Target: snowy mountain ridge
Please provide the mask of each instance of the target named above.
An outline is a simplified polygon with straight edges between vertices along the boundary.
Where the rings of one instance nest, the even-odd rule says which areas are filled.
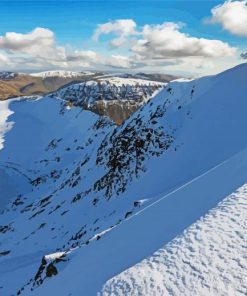
[[[30,75],[36,77],[46,78],[49,77],[56,77],[71,78],[75,78],[84,76],[89,75],[93,75],[96,73],[92,72],[88,72],[90,71],[84,72],[76,72],[72,71],[58,70],[55,70],[51,71],[47,71],[35,73],[31,73]]]
[[[246,140],[245,134],[247,104],[245,96],[247,89],[246,83],[247,63],[218,75],[190,81],[175,81],[156,89],[156,94],[148,99],[143,106],[122,124],[118,126],[106,117],[100,116],[68,102],[71,91],[75,92],[79,86],[70,86],[69,97],[64,97],[65,88],[52,95],[28,100],[13,100],[0,103],[4,117],[0,123],[1,148],[0,152],[1,195],[6,197],[1,201],[0,230],[0,286],[4,295],[48,295],[52,292],[61,295],[114,295],[119,282],[103,285],[110,279],[149,256],[169,242],[213,208],[223,199],[247,181]],[[112,83],[102,82],[99,87],[113,87]],[[132,287],[127,293],[134,296],[137,291]],[[148,90],[139,85],[136,92]],[[120,84],[119,91],[127,90]]]

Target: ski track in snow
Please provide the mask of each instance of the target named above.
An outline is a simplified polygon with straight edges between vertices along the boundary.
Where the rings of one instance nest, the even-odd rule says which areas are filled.
[[[195,223],[182,234],[160,249],[151,256],[113,278],[106,283],[101,294],[105,296],[122,295],[128,295],[132,296],[143,295],[155,296],[162,295],[197,295],[204,296],[247,295],[247,248],[246,244],[247,232],[247,186],[246,184],[237,191],[226,198],[206,216]]]

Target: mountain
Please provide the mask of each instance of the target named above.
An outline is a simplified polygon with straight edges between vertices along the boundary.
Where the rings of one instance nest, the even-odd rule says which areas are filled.
[[[129,117],[147,101],[157,93],[164,85],[164,83],[133,78],[108,77],[98,78],[97,81],[90,81],[78,84],[73,84],[70,86],[64,87],[51,95],[57,97],[58,97],[69,102],[68,103],[74,106],[79,106],[87,110],[93,111],[97,114],[107,116],[112,119],[115,123],[120,124]]]
[[[94,74],[91,75],[87,73],[83,74],[83,73],[78,74],[78,76],[74,76],[70,73],[74,72],[63,72],[63,75],[52,75],[52,72],[47,72],[29,75],[29,74],[16,73],[8,72],[0,72],[0,100],[3,100],[15,97],[33,95],[41,95],[49,93],[55,91],[61,87],[65,85],[70,83],[74,83],[87,80],[95,76]]]
[[[240,293],[246,288],[245,277],[240,275],[245,273],[244,246],[246,239],[246,205],[243,199],[246,195],[247,167],[247,140],[244,135],[247,122],[246,80],[247,64],[243,64],[220,74],[189,81],[178,80],[156,89],[156,93],[145,101],[140,108],[121,124],[117,125],[107,117],[91,112],[87,106],[98,101],[98,88],[110,94],[118,82],[106,81],[84,83],[60,90],[48,96],[29,99],[14,99],[0,102],[0,176],[1,187],[0,222],[0,290],[3,295],[88,295],[155,295],[156,291],[162,295],[190,295],[192,282],[195,293],[203,285],[203,296],[212,294],[210,278],[218,279],[218,295]],[[203,273],[205,265],[212,263],[210,254],[218,258],[219,266],[212,267],[209,275]],[[129,88],[138,93],[150,90],[129,82]],[[122,81],[113,93],[124,101]],[[224,275],[224,270],[229,271],[228,262],[234,270],[233,276]],[[69,95],[79,90],[79,96],[69,100]],[[151,269],[154,273],[151,277],[145,272]],[[86,96],[81,97],[81,92],[86,89]],[[146,286],[137,283],[146,280]],[[199,249],[202,240],[204,250]],[[227,289],[223,286],[227,279]]]
[[[97,81],[98,79],[119,77],[120,78],[132,78],[137,80],[136,83],[138,83],[139,79],[149,81],[164,82],[168,82],[177,78],[176,76],[163,75],[168,79],[161,79],[157,77],[157,79],[151,79],[157,76],[149,76],[149,74],[143,75],[144,76],[129,74],[106,74],[99,72],[79,72],[56,70],[58,71],[48,71],[30,74],[9,72],[0,72],[0,100],[3,100],[15,97],[33,95],[42,95],[50,93],[55,91],[62,87],[72,84],[83,82],[90,80]]]
[[[77,78],[84,77],[87,75],[92,76],[96,74],[92,72],[76,72],[70,71],[58,70],[54,70],[52,71],[47,71],[36,73],[35,73],[30,74],[31,76],[45,78],[50,77],[54,77],[71,78]]]
[[[117,124],[121,124],[125,120],[142,105],[147,99],[152,97],[157,89],[163,86],[165,80],[161,82],[161,80],[155,81],[150,80],[148,76],[141,79],[138,75],[122,74],[108,74],[88,72],[56,71],[45,71],[47,72],[34,73],[29,75],[7,72],[0,73],[0,100],[23,96],[37,96],[47,94],[58,96],[78,106],[81,106],[100,115],[105,115],[114,120]],[[84,93],[87,88],[91,88],[89,93]],[[94,102],[88,105],[89,100]],[[176,77],[170,76],[171,79]],[[93,98],[90,97],[92,93]]]

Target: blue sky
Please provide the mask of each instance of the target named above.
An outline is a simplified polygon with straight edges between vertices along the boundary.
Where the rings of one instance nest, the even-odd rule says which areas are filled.
[[[211,16],[211,9],[219,5],[223,5],[225,1],[157,1],[153,0],[139,1],[70,1],[66,1],[0,1],[0,36],[5,36],[7,32],[13,32],[26,34],[38,27],[48,29],[54,33],[54,37],[56,41],[56,46],[61,46],[75,50],[93,51],[108,56],[119,54],[129,56],[130,49],[126,45],[121,47],[115,48],[109,47],[108,42],[113,39],[114,31],[106,34],[102,33],[98,41],[92,40],[92,36],[98,25],[111,21],[114,25],[114,21],[121,19],[132,19],[136,24],[136,30],[141,32],[144,25],[155,25],[162,24],[166,22],[181,23],[185,24],[178,31],[192,37],[219,40],[228,44],[232,47],[237,47],[239,52],[245,52],[246,48],[246,35],[233,34],[224,28],[220,22],[208,25],[204,23],[205,18]],[[10,56],[27,55],[23,51],[20,53],[10,48],[2,48],[2,55]],[[43,68],[43,66],[38,64],[34,69]],[[142,39],[137,34],[135,39]]]
[[[35,27],[42,27],[51,29],[55,32],[59,42],[64,43],[71,43],[79,45],[86,39],[90,39],[97,24],[104,23],[110,20],[121,19],[133,19],[141,26],[147,24],[159,24],[167,21],[178,22],[182,22],[187,23],[186,32],[193,34],[200,37],[202,35],[207,38],[219,38],[226,41],[235,43],[244,42],[241,38],[236,37],[225,32],[218,27],[209,26],[205,26],[201,23],[203,18],[210,15],[210,9],[224,1],[217,1],[155,1],[126,1],[122,0],[108,1],[68,1],[1,1],[0,18],[0,34],[2,35],[6,32],[12,31],[17,32],[26,32],[30,31]]]

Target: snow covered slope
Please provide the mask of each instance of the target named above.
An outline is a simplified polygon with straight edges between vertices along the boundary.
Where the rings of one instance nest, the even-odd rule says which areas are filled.
[[[0,162],[6,174],[14,170],[20,177],[27,176],[27,186],[20,188],[16,186],[18,194],[14,193],[5,200],[3,213],[0,217],[0,287],[5,295],[19,294],[24,295],[94,295],[101,290],[106,281],[149,256],[169,242],[221,201],[225,197],[247,181],[247,139],[244,135],[247,122],[246,78],[247,65],[244,64],[218,75],[191,81],[175,81],[160,89],[157,94],[121,125],[117,126],[107,118],[96,115],[63,99],[60,94],[32,100],[11,101],[5,108],[5,119],[2,123]],[[107,284],[104,292],[110,291],[114,285]]]
[[[46,259],[46,255],[40,266],[36,281],[27,284],[26,294],[30,286],[34,288],[35,295],[46,295],[51,291],[59,295],[96,295],[100,290],[105,281],[126,268],[133,265],[143,258],[148,256],[161,247],[164,243],[168,243],[173,237],[180,233],[194,221],[198,219],[221,200],[227,192],[231,191],[240,184],[247,178],[247,150],[244,150],[227,161],[191,181],[167,195],[165,195],[156,202],[148,206],[134,216],[130,217],[116,227],[108,229],[105,233],[101,233],[79,249],[71,249],[69,252],[52,254],[49,258],[55,258],[51,261]],[[52,280],[47,280],[47,275],[51,269],[51,267],[59,273]],[[241,231],[245,227],[241,227],[239,235],[243,237],[243,241],[245,241],[245,232]],[[245,215],[238,220],[243,223]],[[234,255],[239,250],[233,248]],[[46,285],[41,284],[46,280]],[[226,175],[222,180],[222,174]],[[213,275],[217,278],[217,272]],[[134,290],[132,295],[136,295]],[[230,285],[235,284],[232,281]],[[228,186],[224,186],[226,182]],[[244,210],[242,208],[241,215]]]
[[[104,287],[101,295],[117,295],[121,296],[128,295],[197,295],[205,296],[226,295],[245,295],[247,290],[247,264],[246,249],[247,227],[247,184],[226,198],[215,208],[202,218],[165,246],[157,251],[151,256],[117,276],[107,282]]]

